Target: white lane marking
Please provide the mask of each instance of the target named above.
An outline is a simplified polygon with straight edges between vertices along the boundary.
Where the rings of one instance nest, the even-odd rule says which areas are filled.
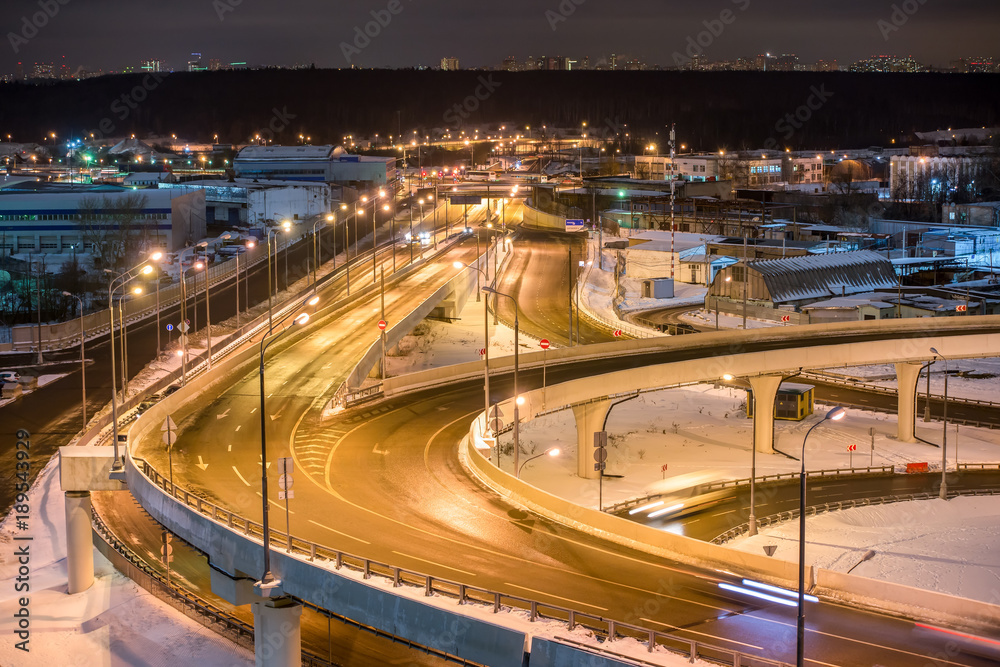
[[[710,638],[716,640],[748,647],[758,650],[764,650],[763,647],[726,638],[720,636],[693,630],[672,625],[646,618],[640,618],[640,620],[665,627],[676,631],[685,632]]]
[[[347,538],[364,543],[362,544],[370,545],[371,543],[367,541],[360,538],[355,537],[332,528],[317,522],[310,519],[309,518],[308,522],[327,530]]]
[[[385,456],[389,455],[391,453],[387,450],[379,449],[379,443],[376,443],[372,451],[373,455],[374,454]]]
[[[837,639],[860,644],[902,654],[916,657],[922,660],[932,660],[931,656],[924,655],[897,648],[882,645],[850,637],[848,637],[813,629],[807,627],[806,632],[813,633]],[[943,664],[954,665],[959,666],[963,664],[946,660],[944,658],[934,657],[932,662]],[[752,617],[789,627],[796,627],[792,624],[772,619],[762,619],[759,617]]]
[[[235,466],[232,466],[232,469],[244,484],[249,487],[250,483],[244,478]]]
[[[238,425],[235,430],[236,432],[240,431],[242,425]]]
[[[251,410],[251,414],[254,414],[256,412],[257,408],[255,408]]]
[[[546,592],[529,588],[508,582],[503,585],[541,595],[569,602],[575,604],[593,608],[603,611],[608,611],[608,609],[603,607],[598,606],[563,597]]]
[[[428,560],[397,551],[393,551],[392,553],[414,560],[429,564],[441,568],[461,573],[465,575],[474,577],[477,575],[471,572],[443,565],[434,561]]]
[[[232,451],[232,444],[228,445],[227,451],[230,452]]]

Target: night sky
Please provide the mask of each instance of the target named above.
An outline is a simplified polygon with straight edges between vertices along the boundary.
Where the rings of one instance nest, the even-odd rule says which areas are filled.
[[[367,67],[404,67],[438,64],[443,56],[458,56],[463,67],[499,65],[505,56],[590,56],[593,63],[613,52],[639,58],[651,64],[673,65],[673,52],[684,52],[690,38],[706,30],[703,22],[717,20],[725,9],[731,11],[731,21],[704,51],[708,60],[724,60],[764,53],[796,53],[803,62],[837,59],[842,66],[874,54],[911,55],[922,63],[943,67],[958,56],[1000,56],[1000,2],[996,0],[720,0],[682,2],[675,0],[464,0],[382,0],[359,2],[320,0],[169,0],[2,0],[0,14],[4,43],[0,50],[0,73],[14,71],[16,62],[59,62],[64,55],[69,66],[109,71],[137,65],[142,58],[159,58],[175,69],[183,69],[191,52],[201,52],[204,58],[286,66],[313,63],[322,68],[347,66],[341,43],[353,43],[356,28],[372,20],[372,9],[392,19],[360,54],[352,53],[352,63]],[[48,6],[59,9],[33,36],[34,25],[25,29],[24,20]],[[894,6],[911,10],[912,16],[898,10],[893,24]],[[396,16],[383,11],[396,4]]]

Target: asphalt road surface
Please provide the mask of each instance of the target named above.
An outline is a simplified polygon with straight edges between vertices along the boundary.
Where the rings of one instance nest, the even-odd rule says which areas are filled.
[[[457,581],[562,605],[766,657],[791,661],[794,653],[794,610],[722,591],[717,583],[735,579],[726,573],[696,568],[614,545],[512,507],[468,477],[457,461],[457,446],[483,401],[475,380],[324,417],[321,409],[354,359],[376,339],[374,303],[359,303],[350,315],[337,317],[337,325],[312,329],[275,352],[281,362],[268,365],[267,402],[269,458],[291,455],[302,474],[291,509],[292,531],[301,537],[358,555]],[[227,388],[212,390],[174,415],[181,431],[173,471],[186,487],[258,522],[261,518],[258,477],[262,473],[256,373],[251,372]],[[941,650],[944,643],[913,635],[913,623],[824,602],[808,609],[808,655],[812,664],[864,665],[921,664]],[[650,362],[732,352],[712,349],[710,336],[701,348],[548,369],[552,382]],[[423,273],[400,282],[387,306],[395,312],[434,288],[433,277]],[[165,472],[166,459],[157,440],[140,443],[139,454]],[[510,393],[510,376],[499,376],[490,384],[497,397]],[[755,349],[780,349],[788,344],[775,338],[746,346]],[[940,664],[990,664],[981,659],[959,655]],[[521,379],[528,387],[540,384],[540,373],[525,372]],[[452,260],[449,256],[440,263],[443,272]],[[268,501],[275,509],[284,509],[274,498]]]

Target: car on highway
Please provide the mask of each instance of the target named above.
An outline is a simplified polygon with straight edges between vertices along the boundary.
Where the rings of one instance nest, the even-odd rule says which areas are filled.
[[[15,383],[19,382],[21,376],[18,372],[14,371],[2,371],[0,374],[0,383]]]

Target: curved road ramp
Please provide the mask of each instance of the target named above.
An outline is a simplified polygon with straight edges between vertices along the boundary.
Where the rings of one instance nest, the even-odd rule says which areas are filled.
[[[777,665],[781,663],[592,614],[438,578],[370,560],[271,530],[270,568],[276,583],[259,585],[264,559],[263,526],[170,483],[168,474],[154,468],[130,447],[125,458],[125,478],[129,491],[159,523],[210,557],[213,592],[236,605],[253,604],[258,665],[293,665],[301,661],[299,631],[300,600],[474,664],[496,665],[634,664],[608,652],[563,641],[534,640],[525,632],[422,600],[422,594],[437,594],[486,605],[488,610],[523,609],[531,619],[557,619],[570,630],[581,625],[608,639],[628,637],[646,642],[651,653],[656,647],[734,665]],[[951,358],[1000,356],[1000,324],[990,317],[968,317],[959,322],[885,321],[793,328],[611,343],[550,352],[545,362],[541,354],[521,355],[524,370],[547,365],[578,371],[582,377],[547,387],[547,406],[580,406],[644,386],[665,386],[688,381],[714,381],[724,373],[765,375],[805,369],[889,361],[911,366],[927,359],[932,346]],[[797,565],[682,538],[561,501],[500,471],[478,452],[484,419],[482,414],[473,421],[458,454],[474,475],[515,505],[607,540],[679,562],[692,562],[788,587],[795,581]],[[965,627],[1000,627],[999,607],[808,568],[808,584],[831,598],[911,617],[927,617]],[[79,494],[120,485],[106,477],[111,460],[106,446],[82,449],[63,472],[64,488],[76,492],[67,502],[69,570],[80,570],[82,535],[89,545],[89,519],[82,531],[80,517],[90,502]],[[231,383],[255,365],[258,349],[251,347],[235,354],[142,414],[129,429],[129,443],[136,443],[160,428],[166,417],[213,385]],[[405,399],[408,392],[467,379],[472,364],[408,376],[393,383],[393,395]],[[527,393],[526,420],[540,412],[541,401],[534,391]],[[866,617],[845,609],[859,624]],[[617,359],[624,371],[607,368]],[[581,411],[584,426],[594,418]]]

